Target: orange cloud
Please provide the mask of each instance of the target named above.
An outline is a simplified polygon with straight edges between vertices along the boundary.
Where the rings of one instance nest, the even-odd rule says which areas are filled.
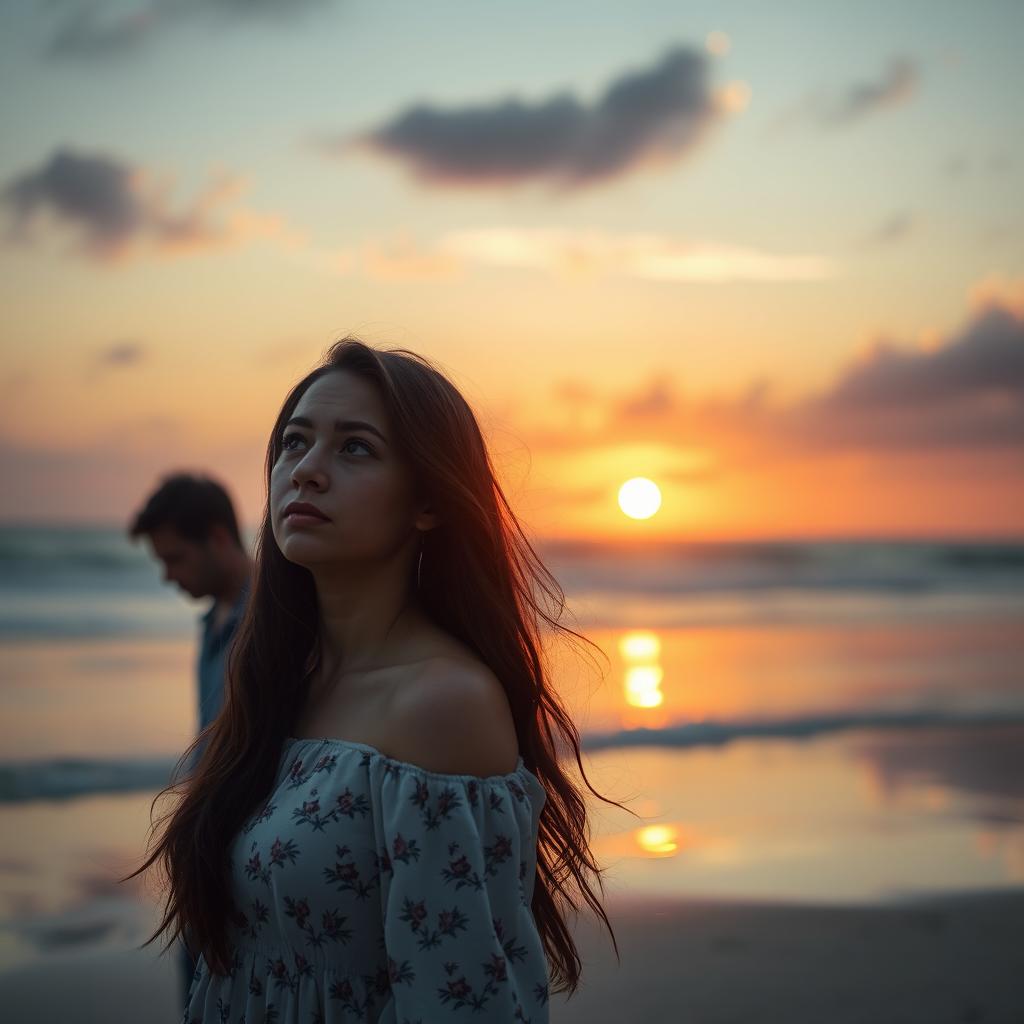
[[[655,233],[617,234],[599,229],[525,228],[511,225],[448,231],[433,243],[422,245],[406,232],[367,241],[359,246],[297,253],[296,260],[328,273],[362,275],[375,280],[454,278],[475,267],[525,269],[562,277],[620,275],[659,281],[692,281],[710,283],[737,281],[815,281],[835,276],[838,271],[830,259],[816,254],[781,254],[737,245],[679,238]]]
[[[813,254],[778,254],[743,246],[697,240],[686,240],[656,233],[615,234],[601,230],[544,228],[495,227],[450,232],[439,241],[439,249],[459,256],[467,262],[487,266],[527,268],[564,276],[614,273],[653,280],[717,283],[739,280],[820,280],[836,273],[829,259]]]
[[[928,336],[926,344],[880,338],[866,351],[852,358],[823,390],[781,405],[772,401],[770,381],[756,380],[734,397],[709,396],[689,398],[681,392],[671,371],[656,373],[638,392],[616,397],[600,396],[582,382],[563,379],[554,387],[546,421],[536,424],[530,440],[539,447],[557,452],[648,441],[652,436],[679,439],[678,443],[712,453],[722,466],[753,465],[775,457],[863,452],[882,457],[902,451],[937,452],[958,449],[1007,453],[1020,450],[1024,437],[1024,281],[980,284],[964,323],[954,330]],[[600,407],[603,415],[584,415]]]

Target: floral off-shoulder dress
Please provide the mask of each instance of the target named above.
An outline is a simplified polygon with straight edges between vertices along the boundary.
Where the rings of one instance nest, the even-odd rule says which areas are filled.
[[[228,929],[234,951],[230,975],[213,974],[201,955],[190,988],[184,1024],[356,1024],[434,1024],[467,1020],[548,1024],[548,967],[530,906],[535,881],[538,821],[547,793],[520,757],[513,773],[486,777],[436,773],[387,756],[369,745],[341,739],[287,739],[270,796],[239,831],[230,851],[234,914]]]

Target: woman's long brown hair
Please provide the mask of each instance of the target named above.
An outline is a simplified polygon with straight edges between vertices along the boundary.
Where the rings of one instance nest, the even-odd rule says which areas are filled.
[[[418,600],[437,625],[469,646],[503,683],[512,710],[523,762],[542,782],[548,795],[540,819],[532,912],[548,958],[551,992],[576,992],[582,965],[562,911],[580,909],[579,896],[602,917],[619,952],[610,923],[586,876],[592,874],[604,894],[603,871],[592,856],[584,795],[559,765],[558,753],[571,750],[588,789],[604,802],[624,807],[594,791],[582,767],[578,730],[549,685],[542,631],[545,625],[569,638],[592,642],[558,621],[565,608],[564,592],[529,544],[498,483],[474,413],[454,385],[428,359],[405,349],[375,349],[350,336],[332,344],[321,364],[291,389],[274,425],[266,455],[267,502],[256,544],[253,584],[227,660],[223,710],[183,753],[170,783],[152,802],[168,794],[180,798],[153,825],[146,861],[124,881],[160,863],[166,876],[166,899],[159,927],[144,945],[167,933],[167,946],[179,937],[219,975],[230,972],[231,954],[226,926],[233,913],[229,868],[229,846],[249,816],[269,795],[284,744],[304,702],[317,656],[317,600],[312,574],[283,557],[272,531],[271,474],[280,453],[280,433],[306,389],[320,376],[341,369],[362,375],[377,386],[389,415],[395,445],[408,461],[421,494],[428,495],[442,523],[425,534]],[[553,615],[541,606],[545,596],[554,603]],[[202,754],[190,772],[184,769],[200,749]]]

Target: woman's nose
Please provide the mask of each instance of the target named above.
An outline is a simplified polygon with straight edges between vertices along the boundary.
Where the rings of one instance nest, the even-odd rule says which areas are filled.
[[[297,463],[293,470],[292,479],[293,486],[299,487],[306,482],[311,483],[318,487],[323,487],[325,480],[325,474],[320,461],[320,456],[311,450]]]

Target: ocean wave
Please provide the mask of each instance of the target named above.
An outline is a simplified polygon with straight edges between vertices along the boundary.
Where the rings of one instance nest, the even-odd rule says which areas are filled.
[[[157,758],[108,760],[77,758],[61,758],[19,762],[0,763],[0,804],[45,800],[61,800],[100,794],[112,794],[159,790],[171,781],[177,758],[163,757]]]
[[[625,747],[658,747],[681,748],[718,746],[738,740],[759,740],[782,739],[796,741],[850,730],[908,730],[985,728],[991,726],[1024,725],[1024,712],[1002,711],[971,715],[921,711],[907,711],[890,713],[845,713],[766,720],[754,720],[727,722],[711,721],[688,723],[660,728],[641,727],[604,733],[587,733],[583,741],[583,747],[589,751]]]
[[[602,733],[585,732],[581,739],[584,752],[626,747],[682,749],[719,746],[733,741],[782,739],[797,741],[849,730],[876,730],[976,729],[991,726],[1024,725],[1024,712],[992,712],[975,715],[909,711],[901,713],[884,713],[819,715],[768,720],[694,722],[665,727],[625,729]],[[178,759],[169,757],[143,759],[104,759],[65,758],[0,763],[0,804],[72,799],[93,795],[157,791],[169,783]]]

